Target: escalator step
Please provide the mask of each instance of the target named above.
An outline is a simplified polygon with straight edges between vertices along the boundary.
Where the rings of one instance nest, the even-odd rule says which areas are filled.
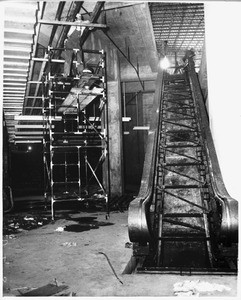
[[[179,236],[165,237],[163,236],[158,238],[159,240],[168,241],[191,241],[189,242],[194,241],[206,241],[210,240],[210,237],[201,236],[197,237],[191,237],[187,235],[188,236],[178,237]]]
[[[190,146],[190,144],[186,144],[176,145],[166,144],[168,145],[160,145],[160,147],[165,148],[186,148],[191,147],[193,148],[200,147],[200,144],[194,144],[196,145],[191,144]]]
[[[192,163],[191,161],[190,163],[186,162],[187,163],[183,162],[185,163],[163,163],[162,166],[199,166],[204,164],[201,162],[197,163],[199,162]]]
[[[206,182],[205,184],[199,185],[187,185],[189,184],[185,185],[168,185],[162,186],[159,188],[164,189],[181,189],[185,188],[183,189],[198,188],[203,188],[207,187],[207,186]]]
[[[186,133],[200,133],[199,131],[194,128],[191,130],[171,130],[163,131],[163,130],[160,132],[165,133],[176,133],[180,134],[181,132],[181,134]],[[178,125],[177,123],[176,125]]]
[[[197,217],[203,217],[203,214],[201,213],[167,213],[162,216],[164,217],[192,217],[190,218]]]

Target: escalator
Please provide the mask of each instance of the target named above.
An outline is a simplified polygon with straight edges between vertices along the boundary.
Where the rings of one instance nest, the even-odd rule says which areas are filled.
[[[238,202],[230,197],[224,186],[211,134],[209,128],[208,120],[195,70],[193,59],[189,58],[189,62],[183,74],[175,74],[171,75],[166,72],[160,71],[157,78],[153,117],[150,127],[140,190],[138,196],[130,204],[128,218],[129,235],[133,245],[133,256],[135,260],[133,272],[143,273],[200,274],[237,274],[238,206]]]

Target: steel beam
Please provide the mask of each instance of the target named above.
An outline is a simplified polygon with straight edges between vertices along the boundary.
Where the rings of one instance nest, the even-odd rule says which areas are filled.
[[[97,21],[105,2],[101,1],[100,1],[98,2],[97,2],[91,15],[90,19],[90,23],[95,23]],[[86,27],[83,32],[80,38],[79,43],[81,49],[84,43],[87,39],[90,33],[90,31],[88,27]]]
[[[44,20],[40,20],[39,23],[44,24],[58,25],[67,26],[75,26],[86,27],[103,28],[107,28],[107,25],[103,24],[93,23],[88,23],[84,21],[75,21],[71,22],[65,21],[56,21]]]

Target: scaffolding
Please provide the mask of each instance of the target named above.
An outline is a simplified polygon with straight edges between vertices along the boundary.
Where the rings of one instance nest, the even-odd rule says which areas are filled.
[[[55,204],[59,202],[94,200],[104,200],[108,210],[108,196],[110,187],[108,137],[108,113],[106,83],[106,59],[104,50],[69,49],[71,51],[71,61],[65,60],[63,73],[63,61],[59,62],[53,58],[57,51],[68,51],[68,49],[60,49],[49,47],[47,53],[47,70],[43,77],[42,82],[43,89],[42,94],[42,110],[44,127],[43,132],[43,146],[44,176],[45,188],[44,193],[45,201],[51,198],[51,209],[52,219],[55,219]],[[64,74],[67,66],[69,73]]]

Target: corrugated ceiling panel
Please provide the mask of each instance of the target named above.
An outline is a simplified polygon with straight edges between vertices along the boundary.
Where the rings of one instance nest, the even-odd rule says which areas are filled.
[[[15,115],[20,115],[22,111],[25,92],[27,84],[27,78],[29,69],[30,57],[32,49],[33,39],[35,33],[36,15],[38,8],[38,2],[18,2],[18,5],[14,2],[6,2],[3,4],[4,10],[4,44],[3,48],[4,52],[3,57],[3,108],[9,135],[10,141],[13,139],[14,135],[16,121],[14,119]]]
[[[178,59],[181,59],[184,55],[186,50],[194,49],[196,55],[195,58],[197,67],[200,65],[201,56],[203,47],[205,30],[204,21],[204,5],[201,3],[184,3],[174,2],[176,3],[151,2],[149,5],[150,9],[157,49],[159,53],[163,55],[165,42],[167,42],[167,53],[173,60],[176,52]]]

